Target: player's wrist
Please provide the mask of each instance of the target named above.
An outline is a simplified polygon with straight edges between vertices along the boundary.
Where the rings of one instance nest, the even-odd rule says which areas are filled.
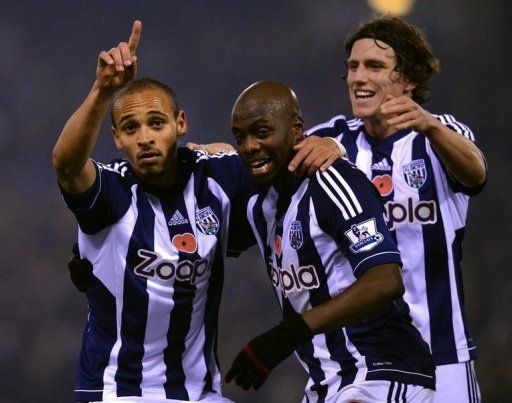
[[[289,336],[293,341],[295,345],[295,349],[300,346],[308,342],[313,338],[314,334],[303,318],[299,313],[295,313],[280,322],[279,326],[284,329]]]
[[[313,337],[313,333],[300,314],[295,313],[282,321],[276,326],[265,333],[255,338],[248,343],[248,347],[252,353],[269,372],[295,351],[300,346],[310,341]]]

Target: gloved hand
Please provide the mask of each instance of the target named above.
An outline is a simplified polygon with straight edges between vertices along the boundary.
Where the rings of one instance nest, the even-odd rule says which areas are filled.
[[[72,249],[73,253],[73,257],[68,263],[69,275],[70,279],[76,288],[81,292],[86,292],[88,284],[89,284],[93,277],[93,267],[90,261],[86,259],[81,259],[80,256],[78,245],[79,244],[75,243]]]
[[[236,384],[246,390],[252,387],[257,390],[264,382],[270,373],[272,369],[292,354],[295,349],[309,341],[314,337],[312,332],[300,314],[295,314],[282,321],[279,325],[260,335],[250,341],[237,356],[226,376],[225,381],[229,382],[234,379]]]

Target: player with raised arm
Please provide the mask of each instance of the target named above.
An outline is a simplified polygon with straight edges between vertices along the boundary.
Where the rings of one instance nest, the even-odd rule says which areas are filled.
[[[179,110],[175,94],[169,87],[155,80],[147,79],[134,80],[137,64],[136,51],[141,31],[141,22],[135,21],[129,41],[99,54],[95,83],[87,98],[68,121],[54,149],[53,162],[65,201],[76,217],[80,227],[79,242],[81,255],[90,261],[95,270],[87,288],[89,315],[80,356],[75,393],[75,401],[141,401],[145,402],[226,401],[221,395],[219,370],[215,350],[218,309],[223,279],[223,260],[227,247],[227,231],[231,203],[243,189],[241,165],[237,156],[226,154],[210,160],[202,154],[177,148],[177,138],[186,134],[187,124],[184,112]],[[101,164],[90,159],[101,124],[112,100],[113,141],[127,159]]]
[[[319,172],[311,178],[293,176],[287,168],[293,156],[293,146],[303,139],[304,124],[297,99],[291,90],[283,83],[264,81],[252,85],[239,96],[233,109],[232,128],[238,151],[258,185],[258,193],[250,198],[247,214],[267,266],[268,273],[283,311],[283,321],[276,327],[250,341],[238,355],[226,377],[244,388],[259,388],[274,367],[295,351],[310,377],[306,387],[304,402],[391,401],[426,402],[432,398],[435,383],[434,366],[427,345],[411,322],[407,306],[401,298],[404,290],[400,272],[400,255],[385,224],[379,195],[364,175],[346,160],[340,159],[324,172]]]
[[[139,401],[148,403],[198,401],[229,401],[221,395],[221,378],[216,354],[218,313],[223,281],[223,260],[228,251],[242,242],[251,243],[252,239],[239,234],[228,241],[228,229],[239,206],[243,206],[252,189],[252,179],[235,153],[207,154],[177,147],[177,139],[186,133],[187,123],[184,111],[179,109],[176,95],[168,86],[154,79],[135,79],[137,64],[136,50],[141,36],[141,22],[135,21],[129,41],[99,54],[95,81],[87,97],[66,124],[54,148],[53,162],[64,199],[78,220],[80,258],[73,262],[93,275],[82,276],[73,268],[71,276],[87,294],[89,305],[88,323],[83,336],[75,393],[76,402],[109,401]],[[116,147],[127,157],[105,165],[90,158],[110,103],[113,136]],[[319,143],[333,144],[331,140],[318,139]]]
[[[402,255],[405,290],[404,298],[410,307],[413,321],[429,344],[437,367],[436,402],[479,402],[480,394],[474,371],[476,347],[468,325],[464,304],[461,263],[464,233],[469,197],[482,191],[486,178],[486,164],[470,129],[450,115],[433,115],[420,106],[429,98],[428,79],[440,69],[428,44],[419,30],[404,20],[396,17],[380,17],[364,23],[348,36],[345,43],[347,58],[347,83],[354,119],[347,119],[342,114],[309,130],[310,134],[335,137],[342,142],[348,153],[348,158],[358,166],[376,186],[384,203],[389,227]]]

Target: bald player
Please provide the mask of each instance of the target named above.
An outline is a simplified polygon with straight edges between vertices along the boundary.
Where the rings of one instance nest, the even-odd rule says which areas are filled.
[[[246,389],[259,387],[273,369],[294,351],[309,375],[304,402],[336,402],[361,399],[365,401],[431,401],[435,384],[434,365],[427,345],[411,322],[408,308],[401,297],[404,291],[400,270],[401,258],[385,223],[379,195],[363,173],[345,159],[340,159],[324,172],[318,172],[311,178],[293,176],[287,168],[294,154],[292,147],[303,139],[304,123],[296,96],[285,84],[265,81],[251,85],[239,96],[232,111],[232,128],[237,150],[258,185],[258,193],[250,198],[247,214],[267,267],[268,273],[283,312],[283,321],[267,332],[251,340],[238,355],[226,377]]]

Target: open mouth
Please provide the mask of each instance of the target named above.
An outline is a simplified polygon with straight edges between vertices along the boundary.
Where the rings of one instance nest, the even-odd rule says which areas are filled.
[[[363,101],[371,98],[375,96],[376,92],[375,91],[367,90],[355,90],[354,93],[356,100],[361,100]]]
[[[262,158],[248,163],[248,166],[252,175],[258,176],[267,174],[270,170],[272,163],[272,159],[268,158]]]

